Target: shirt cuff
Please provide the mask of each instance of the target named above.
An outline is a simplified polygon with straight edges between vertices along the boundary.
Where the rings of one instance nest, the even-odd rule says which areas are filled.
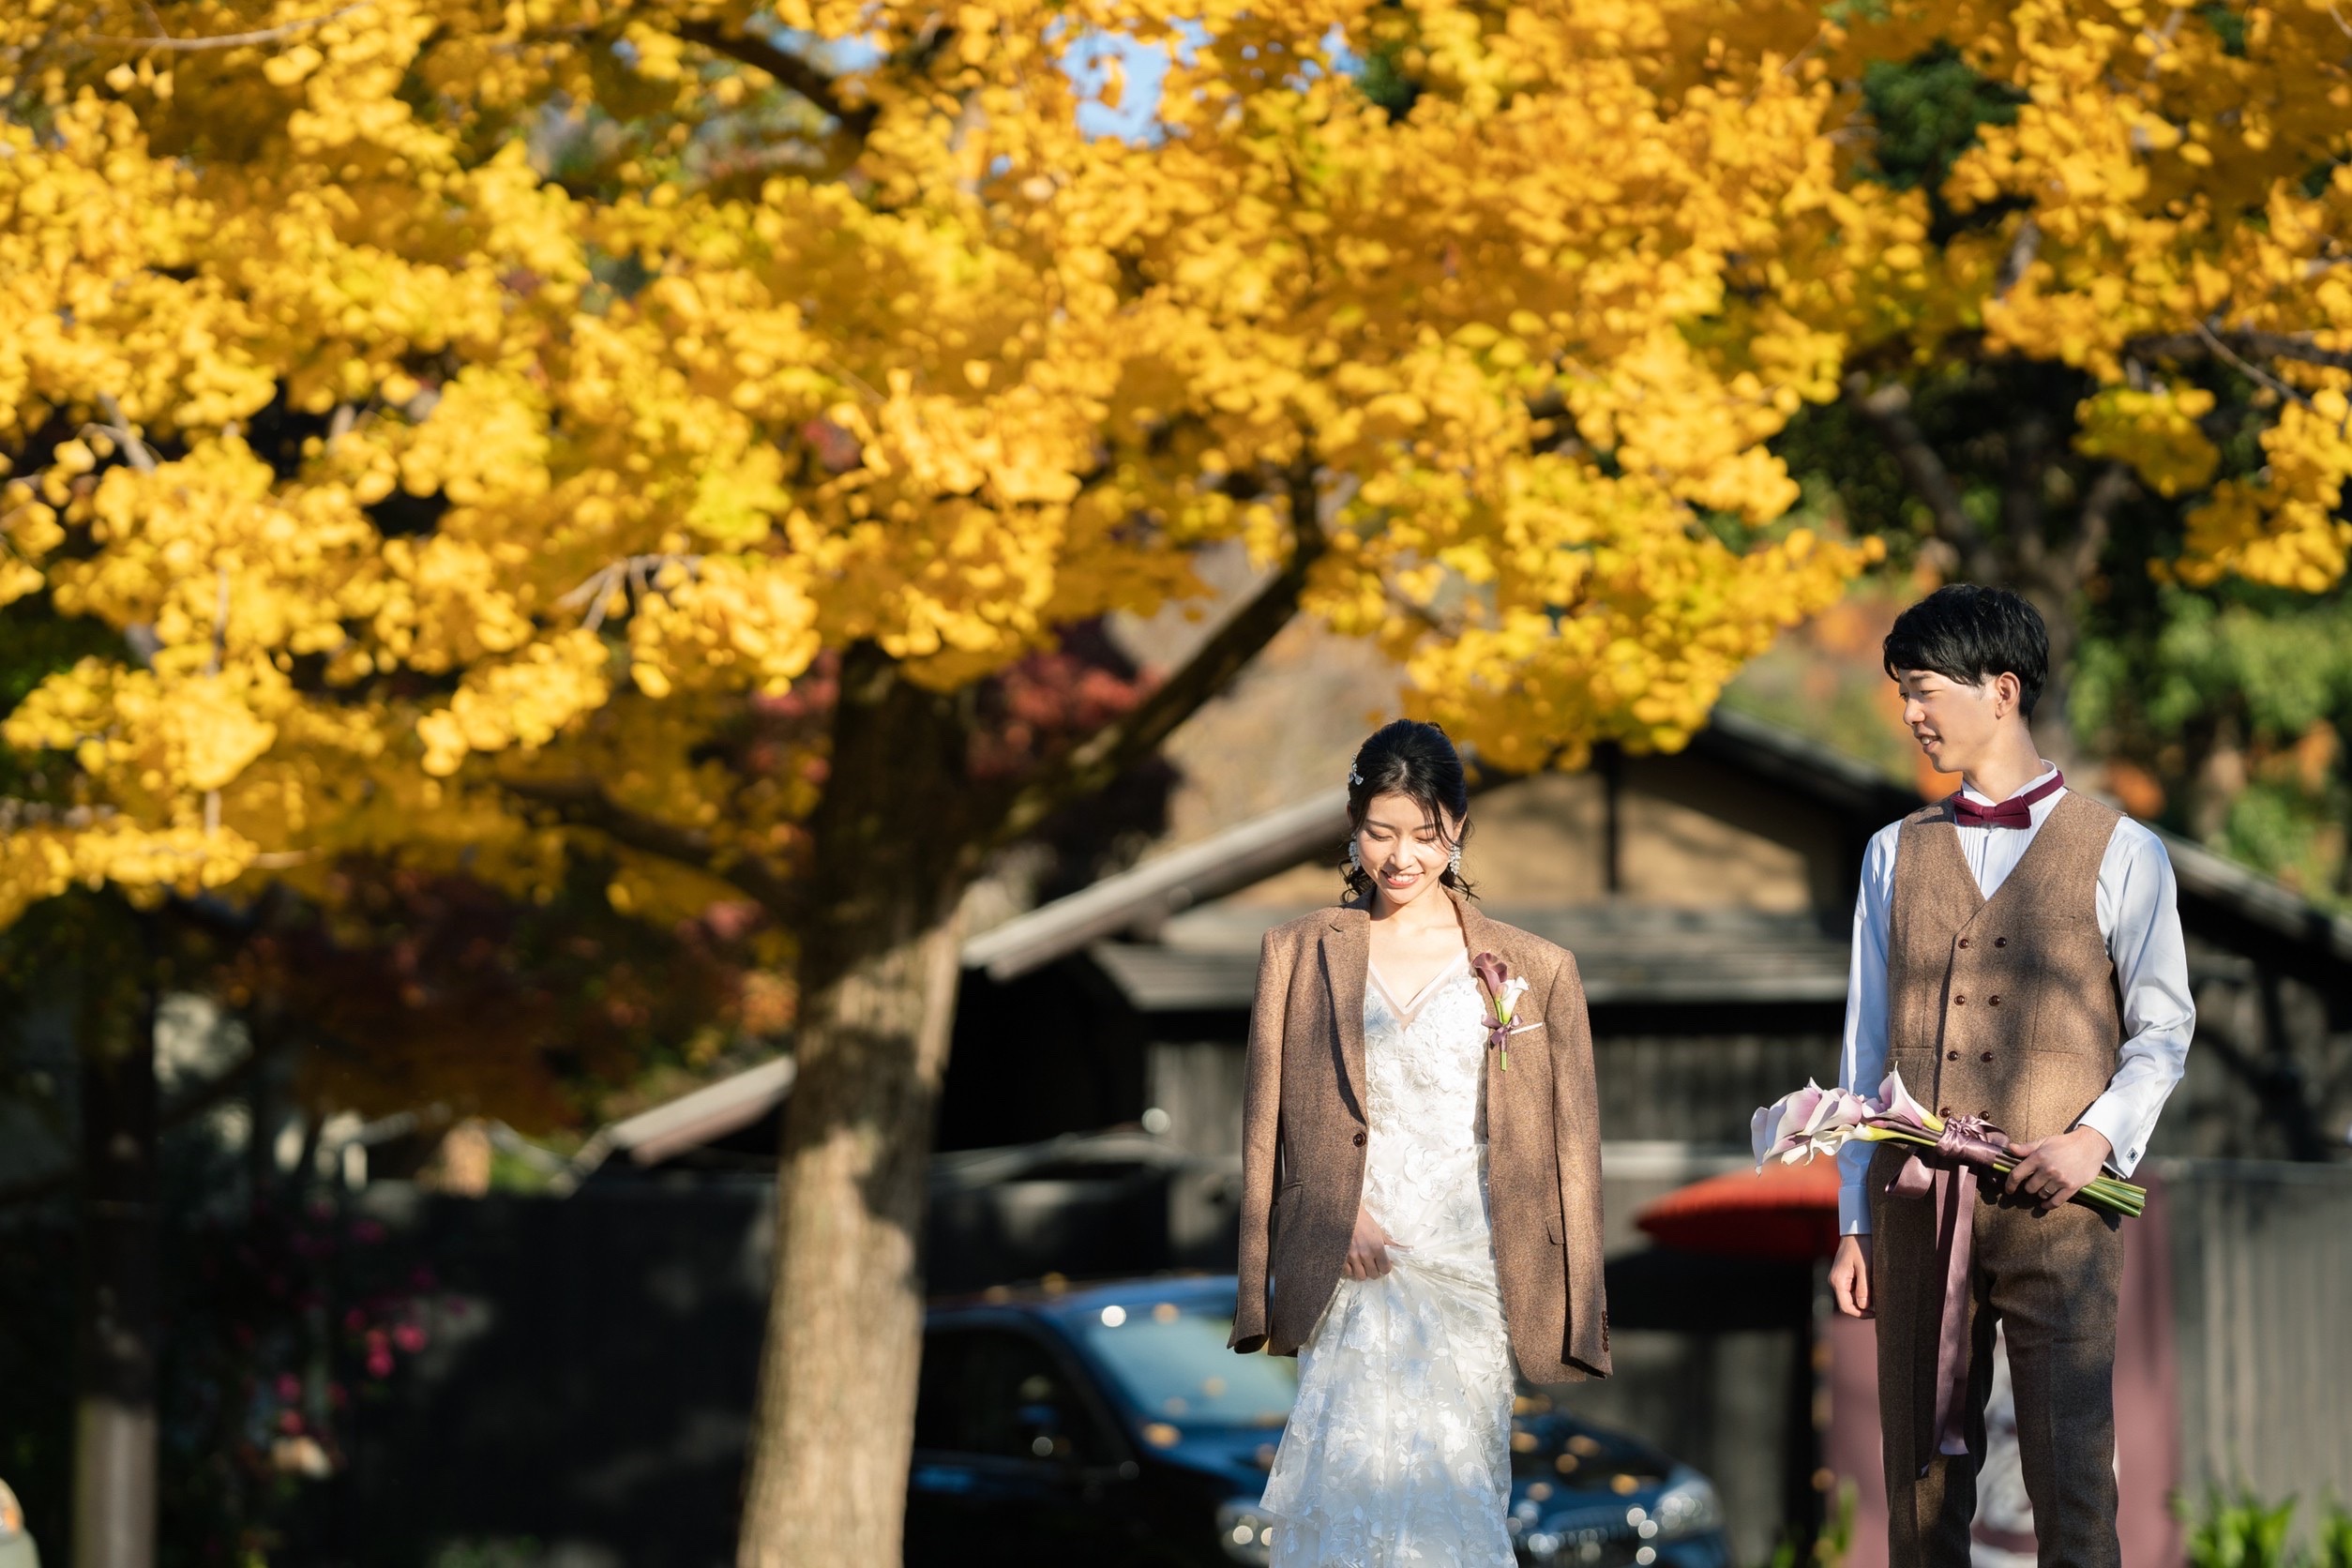
[[[1869,1234],[1873,1229],[1864,1184],[1860,1181],[1849,1181],[1841,1184],[1839,1196],[1839,1235]]]
[[[2111,1092],[2102,1096],[2078,1119],[2077,1127],[2092,1127],[2107,1138],[2112,1152],[2103,1167],[2119,1178],[2128,1178],[2146,1151],[2138,1117]]]

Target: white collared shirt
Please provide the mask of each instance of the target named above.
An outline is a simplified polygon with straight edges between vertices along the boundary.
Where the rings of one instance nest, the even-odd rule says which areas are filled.
[[[2102,860],[2096,893],[2096,918],[2116,970],[2126,1035],[2108,1088],[2074,1123],[2098,1129],[2113,1147],[2108,1168],[2127,1178],[2140,1160],[2166,1098],[2181,1076],[2195,1023],[2174,872],[2161,841],[2145,826],[2126,816],[2118,822]],[[1839,1083],[1875,1096],[1886,1074],[1890,913],[1900,826],[1900,822],[1879,831],[1868,844],[1854,922],[1849,985]],[[2030,806],[2031,828],[1955,827],[1961,850],[1984,897],[1991,898],[2012,872],[2066,791],[2059,789]],[[1872,1228],[1863,1179],[1876,1144],[1849,1143],[1841,1155],[1840,1234],[1863,1233]],[[2040,786],[2058,771],[2045,761],[2043,772],[2018,792]],[[1998,804],[1970,787],[1963,793],[1985,807]]]

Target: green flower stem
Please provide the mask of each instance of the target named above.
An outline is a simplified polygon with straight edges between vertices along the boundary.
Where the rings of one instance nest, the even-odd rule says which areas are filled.
[[[2147,1197],[2146,1189],[2116,1178],[2100,1175],[2079,1190],[2073,1200],[2127,1217],[2137,1217],[2144,1212]],[[1878,1125],[1862,1134],[1872,1141],[1900,1141],[1929,1149],[1936,1149],[1937,1140],[1928,1134]],[[2015,1160],[1996,1159],[1991,1169],[2004,1177],[2015,1168]]]

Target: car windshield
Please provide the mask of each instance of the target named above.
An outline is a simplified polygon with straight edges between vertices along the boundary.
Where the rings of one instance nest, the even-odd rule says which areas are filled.
[[[1228,1346],[1232,1324],[1229,1314],[1187,1308],[1170,1302],[1107,1305],[1085,1316],[1078,1326],[1087,1347],[1145,1419],[1219,1427],[1276,1427],[1285,1422],[1297,1395],[1296,1362],[1258,1353],[1238,1356]]]

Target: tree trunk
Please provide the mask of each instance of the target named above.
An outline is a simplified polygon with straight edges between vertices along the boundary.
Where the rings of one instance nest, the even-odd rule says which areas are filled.
[[[809,1003],[797,1036],[799,1069],[786,1112],[773,1291],[763,1349],[754,1453],[738,1560],[741,1568],[789,1568],[816,1563],[885,1567],[897,1564],[923,1319],[921,1239],[931,1135],[952,1018],[958,950],[952,920],[891,947]]]
[[[102,928],[83,948],[80,1028],[82,1214],[73,1539],[74,1568],[153,1568],[157,1543],[157,1288],[158,1284],[156,997],[151,959],[128,911],[102,912]]]
[[[1306,574],[1321,551],[1315,470],[1303,462],[1285,480],[1299,535],[1290,559],[1143,702],[1032,780],[974,779],[970,768],[974,693],[926,690],[871,642],[843,652],[824,793],[808,823],[810,852],[789,912],[799,940],[798,1073],[784,1115],[775,1263],[738,1554],[738,1568],[897,1568],[922,1341],[921,1247],[928,1160],[960,970],[957,905],[991,845],[1032,830],[1069,797],[1108,785],[1224,686],[1292,618]]]
[[[798,1071],[784,1114],[775,1264],[738,1558],[739,1568],[894,1568],[898,1562],[924,1310],[921,1245],[929,1153],[960,968],[956,902],[979,840],[978,802],[964,776],[965,729],[956,699],[912,687],[877,650],[857,647],[845,656],[827,789],[811,823],[810,902],[801,927],[801,1017],[794,1034]]]

